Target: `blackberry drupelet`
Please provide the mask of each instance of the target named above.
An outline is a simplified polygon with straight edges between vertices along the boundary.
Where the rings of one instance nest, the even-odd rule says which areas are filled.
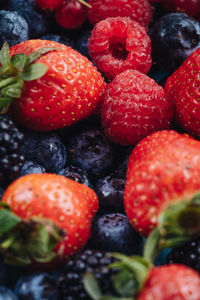
[[[192,268],[200,273],[200,235],[199,237],[193,240],[188,242],[182,246],[180,247],[174,248],[169,254],[167,258],[167,263],[172,264],[177,263],[186,265]]]
[[[22,132],[20,132],[8,115],[0,115],[0,183],[7,184],[19,176],[20,171],[24,163],[24,156],[20,154],[20,148],[23,142],[24,136]]]
[[[116,269],[110,269],[106,267],[117,260],[108,253],[99,251],[89,250],[84,250],[83,252],[75,254],[66,264],[58,279],[58,286],[60,293],[60,300],[83,300],[87,300],[91,299],[88,295],[84,288],[82,279],[86,272],[92,272],[98,281],[102,290],[103,294],[108,294],[113,295],[114,291],[112,287],[112,276],[116,273]]]

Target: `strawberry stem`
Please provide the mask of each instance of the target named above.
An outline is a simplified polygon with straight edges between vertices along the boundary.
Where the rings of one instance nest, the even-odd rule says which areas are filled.
[[[83,0],[78,0],[80,3],[88,7],[89,8],[93,7],[85,1]]]
[[[9,85],[10,84],[16,82],[16,77],[12,77],[5,79],[1,81],[0,82],[0,88],[2,88]]]

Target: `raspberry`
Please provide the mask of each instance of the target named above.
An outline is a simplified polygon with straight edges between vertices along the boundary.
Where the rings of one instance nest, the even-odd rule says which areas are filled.
[[[102,105],[102,113],[101,111],[102,124],[105,134],[113,141],[126,145],[130,144],[134,145],[135,144],[148,135],[156,131],[169,128],[173,115],[172,103],[165,97],[164,89],[160,86],[152,79],[145,75],[135,70],[128,70],[116,76],[116,78],[106,88]]]
[[[91,34],[89,42],[89,53],[95,63],[102,72],[109,78],[113,78],[120,73],[128,69],[136,69],[143,73],[148,73],[152,63],[151,52],[151,42],[149,37],[147,34],[146,29],[137,22],[125,17],[117,17],[115,18],[108,18],[96,24]]]
[[[69,29],[73,29],[78,27],[82,25],[85,21],[87,17],[87,7],[76,0],[63,0],[61,5],[56,9],[56,15],[55,13],[57,23],[64,28]]]
[[[148,0],[89,0],[88,2],[91,6],[92,7],[88,9],[88,13],[89,21],[93,24],[95,24],[102,20],[103,20],[109,17],[115,17],[119,16],[124,17],[129,17],[133,20],[137,21],[142,25],[147,26],[150,22],[152,15],[152,8]]]

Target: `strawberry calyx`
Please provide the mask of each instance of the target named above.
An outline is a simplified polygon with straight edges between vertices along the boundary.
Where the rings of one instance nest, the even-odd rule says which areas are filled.
[[[9,106],[13,99],[20,98],[22,93],[25,81],[31,81],[40,78],[47,72],[48,68],[45,64],[39,63],[33,63],[44,54],[50,51],[57,50],[57,48],[50,47],[46,47],[39,49],[35,51],[29,55],[21,54],[17,54],[11,57],[9,53],[9,46],[6,41],[0,51],[0,66],[1,64],[0,71],[0,105],[1,113],[5,113],[8,109]]]
[[[200,234],[200,192],[198,192],[192,199],[190,202],[186,201],[182,201],[171,205],[164,211],[160,214],[158,222],[158,226],[153,230],[147,239],[144,248],[143,254],[145,259],[149,261],[153,261],[160,253],[163,249],[167,248],[171,248],[180,246],[196,236]]]
[[[38,217],[34,217],[24,220],[20,218],[11,211],[8,206],[1,203],[2,207],[0,211],[0,252],[3,253],[5,262],[14,265],[21,266],[25,266],[29,265],[33,262],[40,263],[47,263],[52,261],[58,258],[57,254],[53,252],[55,247],[64,237],[64,232],[55,224],[51,220]]]
[[[118,269],[118,273],[113,277],[113,286],[115,290],[119,297],[107,296],[103,296],[98,283],[93,274],[89,273],[86,274],[83,281],[85,289],[91,298],[95,300],[119,300],[117,299],[126,300],[132,300],[137,299],[137,296],[141,290],[147,278],[150,269],[153,265],[143,258],[139,256],[128,256],[114,252],[113,256],[119,260],[108,267]]]

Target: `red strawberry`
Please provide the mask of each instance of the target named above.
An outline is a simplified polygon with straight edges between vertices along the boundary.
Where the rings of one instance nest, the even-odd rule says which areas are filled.
[[[103,99],[101,116],[102,118],[102,125],[107,136],[114,141],[125,145],[130,144],[135,144],[143,138],[153,132],[158,130],[167,129],[170,125],[173,114],[172,104],[166,99],[164,90],[154,80],[143,74],[135,70],[128,70],[116,76],[116,78],[107,87]]]
[[[21,79],[21,64],[18,69],[11,67],[6,71],[10,80],[17,81],[18,87],[11,85],[6,87],[6,91],[1,90],[5,95],[3,99],[0,99],[0,104],[9,97],[10,101],[17,93],[18,98],[13,101],[10,107],[10,111],[18,122],[31,129],[43,131],[56,129],[68,126],[91,115],[100,106],[101,97],[100,97],[105,85],[101,75],[88,59],[84,57],[76,51],[71,48],[56,42],[41,40],[29,40],[14,46],[10,50],[10,55],[13,56],[17,54],[23,53],[27,55],[33,55],[33,51],[41,50],[45,47],[54,47],[55,51],[48,51],[45,55],[41,55],[37,62],[46,67],[46,73],[41,78],[31,81],[29,77],[29,72],[23,72],[24,83]],[[7,84],[7,79],[2,83],[0,79],[0,86]],[[23,88],[22,94],[17,92]],[[32,75],[37,74],[37,69]],[[15,75],[14,79],[9,76]]]
[[[171,204],[185,200],[190,201],[200,188],[200,183],[199,179],[200,173],[200,142],[184,135],[179,134],[174,131],[162,131],[154,133],[141,141],[134,149],[129,159],[125,189],[124,200],[125,209],[130,221],[136,230],[146,236],[157,226],[159,216]]]
[[[61,5],[62,1],[63,0],[36,0],[37,5],[42,9],[48,9],[53,10],[60,5]]]
[[[175,111],[177,120],[181,127],[190,133],[200,138],[200,88],[199,90],[200,82],[199,72],[200,64],[200,47],[190,55],[181,66],[178,70],[177,70],[169,77],[165,86],[165,90],[167,95],[169,99],[173,101],[175,105]]]
[[[18,241],[9,244],[6,250],[6,258],[10,261],[14,261],[18,263],[30,262],[32,260],[38,263],[53,259],[52,254],[57,254],[61,260],[80,250],[85,244],[90,236],[90,226],[93,218],[98,209],[98,200],[95,192],[86,186],[59,175],[51,174],[33,174],[22,177],[14,182],[8,187],[3,196],[2,202],[8,204],[11,210],[16,216],[20,218],[20,223],[25,223],[29,231],[25,234],[26,227],[23,229],[22,225],[18,224],[16,231],[8,231],[6,238],[16,237]],[[45,235],[39,236],[40,232],[36,231],[38,222],[45,225],[43,229],[51,235],[55,230],[54,252],[48,248],[48,252],[43,256],[46,245]],[[58,243],[59,232],[58,228],[66,233],[65,238]],[[36,254],[31,244],[39,242]],[[53,222],[58,227],[54,229]],[[53,223],[45,223],[49,220]],[[0,212],[0,220],[1,218],[2,209]],[[31,223],[34,219],[36,224]],[[6,220],[3,225],[6,226]],[[16,249],[16,242],[18,246]]]
[[[137,300],[179,300],[177,299],[184,300],[200,300],[200,288],[199,290],[200,282],[200,277],[198,273],[187,267],[182,265],[166,265],[159,267],[154,267],[149,271],[148,276],[138,297]]]
[[[109,17],[129,17],[133,20],[139,22],[141,25],[146,26],[150,23],[152,15],[152,8],[148,0],[93,0],[88,0],[88,4],[92,6],[88,9],[88,13],[89,21],[93,24],[95,24],[102,20],[103,20]]]
[[[87,9],[86,5],[83,4],[77,0],[63,0],[61,5],[56,9],[56,15],[55,13],[56,21],[57,23],[61,26],[67,29],[73,29],[78,27],[82,25],[85,21],[87,17]]]

